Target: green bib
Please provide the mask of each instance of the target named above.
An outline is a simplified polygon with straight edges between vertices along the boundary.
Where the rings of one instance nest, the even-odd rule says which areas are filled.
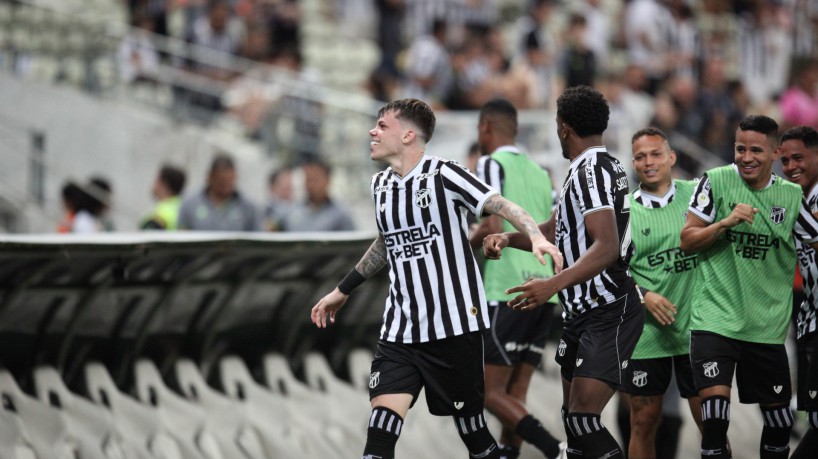
[[[492,153],[491,158],[498,162],[503,169],[505,178],[501,192],[503,197],[519,205],[529,213],[537,223],[545,222],[550,216],[553,203],[552,198],[553,187],[549,174],[525,155],[504,151]],[[519,285],[532,278],[547,278],[553,275],[553,262],[547,257],[548,265],[541,265],[531,252],[509,249],[504,251],[500,260],[486,260],[484,268],[484,282],[487,301],[504,301],[512,299],[515,295],[507,295],[504,290]],[[510,223],[503,220],[503,231],[517,231]],[[550,301],[557,303],[556,295]]]
[[[664,326],[659,324],[651,314],[647,314],[643,331],[632,358],[638,359],[661,358],[689,353],[689,336],[691,299],[697,272],[698,258],[696,254],[687,256],[680,249],[680,234],[683,227],[691,196],[696,182],[675,180],[676,191],[673,200],[663,208],[649,208],[635,201],[631,193],[630,216],[634,254],[630,261],[630,269],[635,282],[641,287],[662,295],[677,307],[677,313],[674,324]]]
[[[800,187],[777,177],[770,186],[762,190],[754,190],[745,183],[733,166],[725,166],[706,172],[710,182],[716,213],[714,223],[727,217],[736,204],[743,203],[759,209],[752,225],[744,222],[728,230],[709,248],[701,252],[698,285],[694,293],[691,329],[711,332],[734,339],[757,343],[784,344],[792,309],[792,288],[796,258],[793,230],[801,205],[802,193]]]

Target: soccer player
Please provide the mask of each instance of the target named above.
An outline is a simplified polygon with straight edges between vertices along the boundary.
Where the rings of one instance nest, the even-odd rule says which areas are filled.
[[[587,86],[577,86],[565,90],[557,100],[557,131],[564,157],[572,162],[561,192],[558,206],[551,218],[539,226],[550,240],[555,240],[564,257],[563,271],[547,279],[534,279],[507,291],[520,293],[507,304],[515,309],[531,310],[546,302],[558,292],[563,311],[564,327],[556,357],[563,379],[563,415],[568,441],[568,458],[623,458],[623,453],[616,441],[600,420],[602,410],[622,383],[622,376],[641,333],[645,316],[644,304],[628,271],[627,258],[630,254],[629,199],[628,181],[624,167],[602,147],[602,133],[607,127],[609,108],[602,94]],[[520,232],[489,235],[484,241],[484,252],[488,258],[498,258],[503,247],[530,249],[525,237]]]
[[[798,410],[807,411],[810,427],[793,453],[790,459],[804,459],[813,458],[818,450],[818,330],[816,316],[818,309],[818,260],[814,249],[800,241],[796,241],[800,269],[804,283],[805,298],[799,308],[797,319],[798,385]],[[814,216],[818,216],[818,147],[818,133],[813,127],[799,126],[790,129],[783,134],[781,140],[781,161],[784,174],[793,182],[800,185],[810,210]]]
[[[469,244],[466,221],[467,211],[481,216],[484,212],[500,215],[529,237],[537,258],[545,265],[544,253],[560,260],[558,249],[546,240],[529,214],[478,179],[457,163],[426,154],[426,145],[435,130],[435,116],[428,104],[415,99],[402,99],[381,107],[376,124],[370,133],[370,158],[388,163],[390,167],[374,176],[371,186],[379,235],[359,262],[333,291],[320,300],[312,309],[311,319],[321,329],[334,321],[336,314],[354,288],[388,264],[391,283],[376,353],[371,369],[370,388],[372,410],[363,458],[392,458],[405,416],[424,386],[430,412],[435,415],[453,416],[457,430],[472,458],[499,458],[499,452],[484,420],[483,331],[490,326],[481,276]]]
[[[542,353],[553,316],[554,298],[550,299],[548,306],[529,312],[515,311],[504,304],[513,297],[505,293],[506,287],[524,282],[530,278],[547,278],[554,274],[551,258],[545,267],[527,252],[510,251],[501,260],[487,260],[484,266],[484,282],[492,328],[484,332],[486,408],[502,422],[500,445],[502,459],[516,459],[523,439],[535,446],[549,458],[556,458],[560,451],[560,444],[525,407],[526,397],[533,372],[542,360]],[[517,130],[517,109],[508,101],[501,98],[487,102],[481,109],[478,124],[478,143],[483,156],[478,161],[477,176],[495,189],[500,190],[504,197],[526,209],[536,221],[545,221],[551,215],[553,187],[549,174],[515,145]],[[497,216],[491,215],[484,218],[471,238],[472,245],[479,247],[487,234],[513,230],[512,226]]]
[[[753,114],[742,120],[736,132],[734,164],[709,170],[697,186],[681,236],[681,248],[687,253],[699,252],[699,276],[692,303],[690,354],[695,384],[702,401],[702,458],[731,457],[726,440],[730,417],[730,387],[736,371],[740,402],[760,404],[764,425],[760,441],[760,459],[788,457],[793,417],[789,407],[791,387],[788,359],[784,345],[792,307],[792,283],[796,258],[795,239],[818,248],[818,223],[812,215],[799,187],[774,175],[771,170],[773,161],[779,158],[777,123],[769,117]]]
[[[661,421],[663,397],[675,372],[677,386],[682,397],[687,399],[694,419],[701,425],[700,400],[695,389],[689,355],[690,301],[697,273],[698,255],[685,255],[679,248],[680,234],[695,185],[694,181],[672,180],[672,169],[676,160],[676,154],[670,147],[665,133],[656,128],[644,128],[632,136],[632,163],[639,180],[639,188],[631,194],[631,217],[633,252],[630,262],[631,272],[644,297],[647,315],[641,336],[629,363],[622,391],[631,395],[630,425],[631,431],[628,455],[630,459],[656,458],[656,434]]]

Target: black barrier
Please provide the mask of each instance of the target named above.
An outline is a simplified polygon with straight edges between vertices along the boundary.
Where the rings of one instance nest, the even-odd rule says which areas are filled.
[[[70,388],[81,389],[81,370],[86,361],[99,360],[106,364],[121,387],[129,387],[133,363],[137,357],[148,356],[166,371],[182,355],[197,360],[207,375],[222,354],[241,354],[251,365],[271,350],[289,356],[295,364],[306,351],[324,351],[337,371],[344,375],[343,359],[352,347],[374,347],[387,293],[388,277],[385,269],[357,290],[339,314],[336,324],[325,330],[317,330],[309,319],[310,309],[325,293],[329,292],[370,246],[375,234],[359,232],[302,234],[230,233],[149,233],[127,234],[11,236],[0,237],[0,365],[10,369],[24,389],[30,390],[31,368],[44,363],[57,366]]]

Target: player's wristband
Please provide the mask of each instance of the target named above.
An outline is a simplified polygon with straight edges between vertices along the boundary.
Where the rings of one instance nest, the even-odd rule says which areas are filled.
[[[340,292],[346,295],[348,295],[356,288],[366,280],[354,267],[337,286]]]

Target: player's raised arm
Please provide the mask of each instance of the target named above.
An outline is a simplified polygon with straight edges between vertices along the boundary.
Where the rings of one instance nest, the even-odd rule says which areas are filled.
[[[330,322],[334,324],[336,312],[344,305],[352,291],[366,280],[371,277],[383,268],[387,262],[386,248],[382,235],[379,235],[361,259],[332,292],[323,297],[311,310],[311,321],[320,328],[326,328],[328,317]]]
[[[487,200],[484,206],[484,211],[503,217],[513,225],[521,234],[514,239],[528,238],[529,244],[528,250],[532,251],[542,264],[547,264],[543,256],[546,253],[550,255],[554,261],[555,271],[559,272],[561,268],[563,260],[562,255],[557,247],[553,244],[547,241],[540,228],[529,214],[520,206],[504,198],[499,194],[491,197]]]

